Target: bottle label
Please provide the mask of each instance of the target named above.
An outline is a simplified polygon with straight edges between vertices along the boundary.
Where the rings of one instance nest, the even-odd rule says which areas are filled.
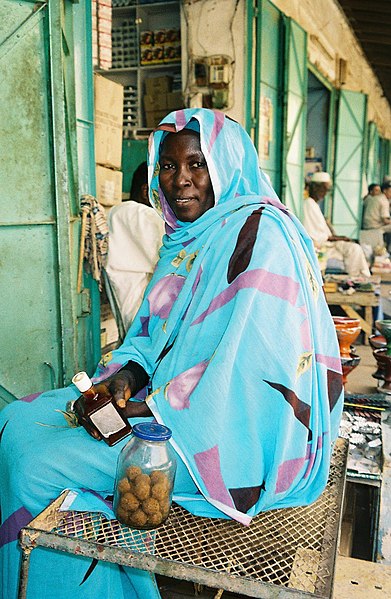
[[[123,420],[120,416],[115,408],[112,404],[113,403],[109,403],[103,407],[90,415],[90,419],[99,431],[104,437],[108,437],[124,428],[125,424]]]

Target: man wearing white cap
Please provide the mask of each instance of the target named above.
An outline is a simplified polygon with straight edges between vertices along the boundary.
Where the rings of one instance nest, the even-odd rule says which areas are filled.
[[[327,260],[335,259],[343,262],[345,270],[349,276],[355,277],[362,276],[369,277],[370,273],[366,259],[361,246],[351,240],[348,237],[335,235],[328,225],[324,216],[318,204],[326,195],[330,191],[332,184],[330,175],[326,172],[315,172],[312,177],[309,186],[309,197],[304,200],[304,213],[303,224],[313,241],[316,249],[320,252],[325,252]]]

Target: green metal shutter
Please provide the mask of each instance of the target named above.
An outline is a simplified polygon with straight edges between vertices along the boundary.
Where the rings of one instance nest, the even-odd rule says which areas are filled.
[[[302,217],[304,178],[304,169],[306,126],[307,70],[307,41],[306,32],[292,19],[285,17],[285,63],[284,112],[283,149],[282,198],[285,204],[300,218]]]
[[[268,174],[277,193],[280,194],[281,178],[282,148],[281,123],[282,119],[282,88],[283,82],[282,55],[283,39],[282,14],[269,0],[263,0],[260,4],[260,10],[258,14],[257,31],[257,67],[256,90],[256,120],[257,124],[254,141],[258,151],[260,165],[264,172]]]
[[[333,206],[332,212],[333,216],[333,224],[337,233],[349,236],[354,238],[358,237],[361,221],[362,174],[363,170],[364,146],[366,131],[366,118],[367,96],[359,92],[341,90],[339,98],[336,140],[336,150],[334,166],[334,183]]]
[[[78,203],[79,185],[77,178],[76,132],[72,106],[67,104],[63,87],[73,69],[66,57],[68,51],[64,29],[64,17],[71,3],[52,2],[48,5],[19,0],[3,0],[0,6],[0,73],[1,138],[0,183],[1,189],[0,254],[1,258],[0,281],[1,344],[0,349],[0,406],[16,397],[57,387],[68,381],[75,369],[92,362],[94,341],[92,332],[87,342],[78,332],[80,317],[83,313],[82,300],[75,292],[79,229]],[[81,361],[78,355],[80,342],[83,346]]]
[[[368,127],[367,158],[367,167],[366,171],[367,175],[367,181],[368,185],[375,182],[379,183],[380,179],[379,158],[379,147],[380,143],[376,124],[374,122],[370,122]],[[367,190],[362,190],[365,192]]]

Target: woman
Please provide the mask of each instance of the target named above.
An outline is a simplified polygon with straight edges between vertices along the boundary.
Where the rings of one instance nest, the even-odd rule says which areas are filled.
[[[125,412],[132,422],[152,415],[171,428],[179,465],[175,486],[175,500],[195,514],[233,518],[246,525],[260,510],[308,504],[317,498],[326,485],[332,444],[336,436],[342,407],[342,390],[339,355],[334,327],[324,297],[311,241],[296,218],[279,202],[258,166],[257,152],[244,129],[223,114],[204,109],[186,109],[169,114],[149,139],[149,177],[151,202],[167,223],[160,259],[142,305],[121,347],[97,367],[96,381],[105,379],[117,400],[134,395],[148,383],[147,401],[128,401]],[[117,454],[125,442],[111,448],[98,443],[81,428],[61,428],[65,402],[78,396],[73,387],[14,403],[2,412],[2,504],[4,527],[4,579],[7,599],[15,597],[17,572],[15,533],[65,488],[89,489],[103,497],[112,492]],[[149,574],[129,569],[127,578],[112,565],[101,562],[92,570],[89,561],[39,549],[33,551],[29,587],[30,597],[93,597],[99,587],[101,596],[154,597],[159,595]],[[67,571],[66,584],[59,590],[57,572]]]

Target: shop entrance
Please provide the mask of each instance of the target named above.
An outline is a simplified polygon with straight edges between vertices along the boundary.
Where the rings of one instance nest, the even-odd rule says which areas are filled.
[[[307,117],[306,140],[305,177],[307,183],[312,174],[317,171],[329,170],[330,159],[329,146],[330,118],[330,111],[331,93],[313,73],[309,70],[308,75],[308,87],[307,96],[308,100]],[[325,207],[322,202],[321,207],[322,211],[325,211]]]

